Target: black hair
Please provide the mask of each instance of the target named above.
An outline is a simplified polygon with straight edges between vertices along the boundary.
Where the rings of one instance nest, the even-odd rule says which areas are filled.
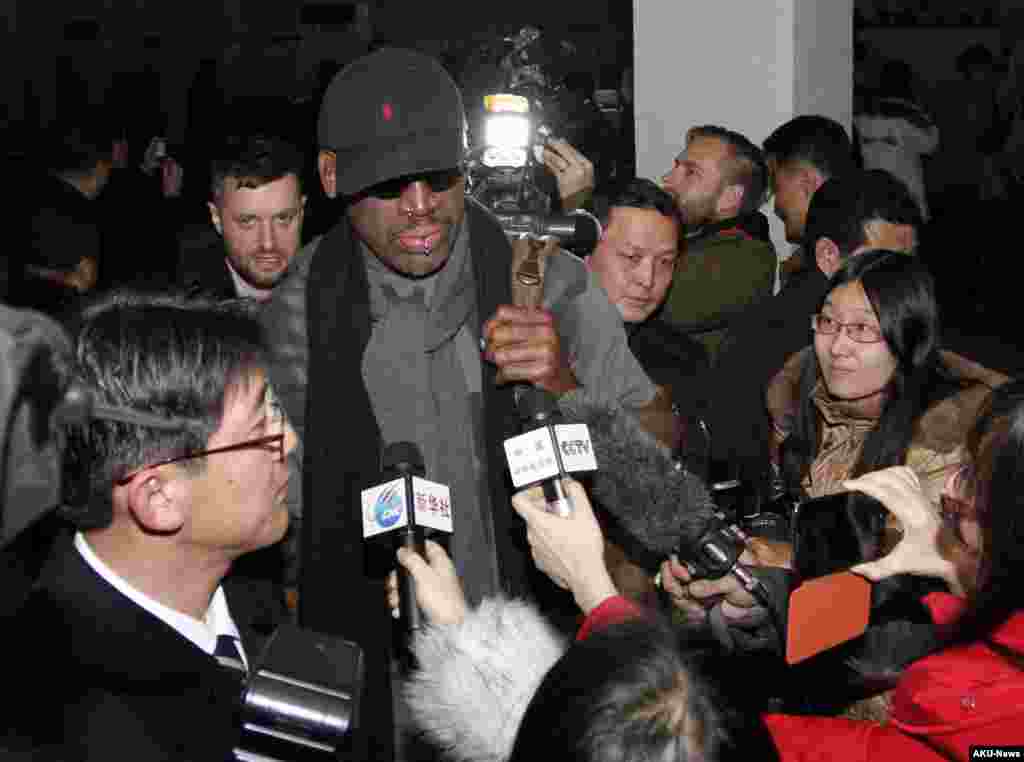
[[[250,305],[240,300],[222,302],[172,295],[144,294],[125,291],[108,294],[86,306],[74,321],[73,381],[96,402],[170,419],[187,419],[189,427],[169,430],[97,418],[69,429],[67,456],[68,483],[81,490],[69,500],[74,505],[68,516],[83,529],[108,525],[112,517],[111,492],[116,481],[146,464],[203,449],[221,423],[227,393],[248,382],[255,371],[265,367],[265,347],[261,327]],[[184,468],[199,471],[205,466],[204,458],[182,462]]]
[[[807,214],[804,239],[805,250],[813,253],[816,243],[822,238],[829,238],[836,244],[843,258],[866,243],[866,224],[876,220],[912,226],[919,231],[924,226],[920,209],[904,183],[885,170],[875,169],[866,171],[856,171],[833,177],[821,185],[812,197]]]
[[[994,67],[995,63],[995,57],[988,47],[981,43],[976,43],[964,49],[956,58],[955,65],[957,70],[962,76],[966,76],[969,72],[971,68],[982,67]]]
[[[914,93],[914,71],[910,64],[901,60],[888,60],[883,64],[879,77],[878,94],[885,97],[900,98],[913,101]]]
[[[849,172],[857,168],[852,144],[846,129],[833,119],[819,115],[801,115],[790,120],[779,127],[765,140],[763,146],[765,154],[778,164],[789,164],[795,162],[805,162],[811,165],[826,178]]]
[[[226,180],[233,179],[242,188],[257,188],[289,175],[294,175],[299,183],[300,193],[304,164],[304,156],[293,144],[279,137],[260,134],[229,136],[220,147],[211,163],[211,195],[215,199],[224,193]]]
[[[822,304],[835,289],[850,283],[860,283],[879,321],[883,338],[896,361],[896,367],[888,384],[880,418],[866,438],[857,462],[851,470],[850,478],[881,468],[904,464],[916,423],[931,402],[949,395],[956,389],[939,357],[940,327],[933,280],[929,272],[914,256],[884,250],[874,250],[847,259],[831,280]],[[816,457],[820,443],[820,417],[814,402],[814,390],[820,379],[820,366],[813,350],[801,371],[799,404],[793,430],[783,445],[783,470],[790,488],[797,491]]]
[[[733,155],[728,163],[724,174],[728,184],[739,184],[745,191],[739,214],[749,214],[757,210],[763,204],[768,183],[768,172],[764,152],[744,135],[717,125],[702,125],[693,127],[687,131],[686,144],[699,137],[718,139],[730,147]]]
[[[757,710],[746,704],[747,691],[742,689],[729,659],[715,650],[681,648],[677,633],[668,623],[654,620],[634,620],[611,626],[573,644],[545,676],[525,712],[508,762],[534,762],[540,759],[575,760],[579,762],[621,762],[738,759],[777,760],[777,753]]]
[[[607,205],[600,217],[602,226],[606,226],[610,218],[611,211],[617,207],[624,207],[653,210],[675,221],[681,231],[683,225],[678,208],[672,196],[666,191],[651,180],[644,178],[631,178],[611,193]]]
[[[953,642],[973,642],[986,639],[1014,613],[1024,608],[1024,591],[1020,583],[1024,570],[1024,381],[1014,380],[994,389],[968,439],[967,450],[975,472],[973,497],[980,532],[981,548],[977,590],[971,596],[971,606],[955,628]],[[1019,667],[1024,668],[1024,653],[1011,651],[1007,656]]]

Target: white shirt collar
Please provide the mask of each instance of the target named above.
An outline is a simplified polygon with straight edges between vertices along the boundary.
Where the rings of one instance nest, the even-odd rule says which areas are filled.
[[[137,605],[162,621],[205,652],[212,655],[216,648],[217,636],[228,635],[236,639],[236,644],[244,662],[248,665],[239,632],[230,614],[222,587],[218,586],[202,621],[170,608],[141,592],[119,575],[96,555],[81,532],[76,532],[74,539],[75,547],[88,565],[107,582]]]
[[[273,289],[261,289],[253,286],[243,279],[232,265],[229,259],[225,257],[225,262],[234,283],[237,296],[241,298],[251,298],[260,302],[268,300],[273,293]]]

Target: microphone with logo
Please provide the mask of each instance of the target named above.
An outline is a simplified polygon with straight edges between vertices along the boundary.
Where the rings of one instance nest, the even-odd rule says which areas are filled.
[[[422,454],[417,446],[410,442],[398,442],[385,447],[382,454],[382,471],[388,481],[362,491],[361,497],[364,539],[394,531],[393,542],[394,548],[405,547],[423,556],[425,538],[435,531],[452,532],[451,493],[449,487],[424,479],[425,468]],[[404,567],[398,565],[398,577],[402,625],[407,631],[418,630],[422,625],[421,613],[416,600],[414,580]]]
[[[548,511],[561,516],[570,516],[573,510],[571,498],[564,489],[561,480],[570,473],[597,470],[597,464],[586,423],[580,422],[566,423],[554,396],[540,388],[524,386],[517,390],[517,407],[523,422],[524,433],[505,441],[504,446],[512,480],[516,489],[538,485],[542,487]]]

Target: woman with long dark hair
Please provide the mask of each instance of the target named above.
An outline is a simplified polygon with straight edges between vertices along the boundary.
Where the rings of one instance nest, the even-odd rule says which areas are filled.
[[[940,349],[940,326],[933,281],[925,267],[914,256],[877,249],[849,258],[833,276],[818,313],[810,317],[813,343],[791,357],[770,383],[766,395],[773,426],[772,454],[789,493],[800,501],[846,491],[844,481],[885,467],[905,465],[915,472],[937,515],[940,495],[948,476],[959,467],[966,438],[989,391],[1009,379],[967,359]],[[720,608],[727,621],[742,622],[754,602],[730,575],[713,582],[692,582],[686,569],[672,560],[662,565],[662,584],[677,608],[689,619],[705,618],[712,601],[728,596]],[[786,566],[790,555],[788,544],[772,549],[773,563]],[[893,520],[881,539],[881,550],[891,547],[899,533]],[[864,499],[853,496],[850,501],[851,510]]]
[[[872,251],[849,259],[833,278],[819,312],[810,319],[814,344],[791,358],[770,385],[767,393],[779,463],[790,490],[808,498],[841,491],[843,480],[887,466],[906,465],[916,471],[936,504],[946,477],[959,463],[961,446],[989,390],[1007,379],[939,349],[939,319],[931,275],[916,259],[894,252]]]
[[[965,463],[949,478],[940,519],[935,513],[914,472],[904,467],[887,468],[847,483],[879,500],[902,522],[905,536],[891,553],[879,560],[853,569],[876,582],[901,573],[935,577],[945,581],[951,593],[931,593],[924,600],[938,626],[939,644],[931,654],[912,663],[901,676],[892,697],[888,724],[850,722],[842,719],[770,715],[767,719],[783,760],[817,760],[827,747],[830,759],[888,759],[906,751],[909,738],[921,747],[913,759],[930,758],[929,748],[947,759],[969,760],[971,746],[1019,745],[1024,714],[1024,557],[1024,382],[1015,381],[996,390],[968,440]]]
[[[512,502],[527,522],[533,555],[539,568],[572,593],[587,619],[570,647],[526,603],[490,598],[475,610],[468,610],[452,565],[439,546],[428,543],[426,560],[406,550],[399,551],[399,560],[417,579],[417,597],[433,624],[415,638],[420,669],[405,691],[418,724],[456,760],[572,759],[593,762],[609,760],[772,759],[795,762],[891,759],[922,760],[971,759],[971,748],[1019,745],[1024,717],[1024,517],[1024,382],[1015,381],[996,390],[968,439],[964,463],[949,477],[939,518],[915,473],[904,465],[882,469],[847,482],[846,486],[880,500],[905,528],[902,539],[888,555],[852,570],[876,582],[898,575],[927,576],[944,582],[950,592],[931,593],[923,599],[938,627],[939,639],[931,652],[905,669],[893,694],[891,716],[886,724],[839,718],[756,713],[742,700],[761,674],[738,665],[736,657],[695,650],[656,621],[644,620],[635,605],[616,595],[602,560],[601,532],[579,484],[568,485],[578,511],[567,519],[545,513],[542,495],[519,494]],[[395,582],[391,579],[391,604],[399,602]],[[765,724],[776,748],[764,736]]]

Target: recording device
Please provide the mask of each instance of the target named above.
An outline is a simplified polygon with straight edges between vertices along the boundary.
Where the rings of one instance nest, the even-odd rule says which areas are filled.
[[[539,181],[540,174],[547,171],[542,162],[543,151],[553,136],[552,130],[541,122],[541,102],[513,92],[486,94],[484,102],[483,144],[469,151],[467,165],[467,193],[494,213],[507,235],[514,238],[529,237],[539,239],[556,237],[562,247],[584,251],[590,251],[596,244],[601,232],[600,223],[590,214],[580,211],[564,215],[551,215],[552,200]]]
[[[596,500],[616,518],[624,530],[648,552],[647,566],[655,566],[674,552],[696,575],[715,580],[732,572],[750,592],[759,591],[760,583],[737,561],[745,546],[746,536],[720,513],[704,483],[671,457],[671,453],[642,428],[635,418],[624,409],[592,404],[571,393],[559,398],[559,406],[568,421],[586,421],[591,433],[595,454],[601,466],[592,479],[592,493]]]
[[[548,512],[565,517],[573,513],[572,499],[565,491],[561,481],[568,473],[596,470],[597,464],[586,423],[565,423],[557,402],[550,393],[532,386],[518,387],[516,403],[522,420],[524,433],[508,440],[504,444],[513,484],[517,489],[537,485],[542,486]]]
[[[568,249],[589,252],[596,246],[601,234],[601,224],[594,216],[583,210],[576,210],[563,215],[548,214],[544,215],[525,213],[517,211],[502,211],[491,208],[507,236],[514,238],[526,237],[541,240],[548,238],[557,238],[561,246]]]
[[[429,530],[452,532],[451,498],[448,486],[426,480],[423,457],[418,447],[412,442],[398,442],[385,447],[382,454],[382,471],[389,480],[361,492],[364,539],[393,531],[394,548],[405,547],[423,556],[425,539]],[[414,580],[404,567],[398,567],[401,622],[408,632],[422,627],[422,620],[416,597]]]
[[[242,735],[239,745],[234,750],[235,758],[241,762],[297,762],[351,758],[353,731],[358,727],[364,671],[363,652],[356,643],[283,624],[274,632],[253,669],[246,673],[243,666],[224,665],[225,669],[235,672],[242,685],[239,695],[239,712],[242,724]]]
[[[794,568],[799,580],[805,581],[847,569],[859,563],[875,559],[880,555],[887,514],[881,502],[867,495],[856,493],[842,492],[801,502],[795,507],[793,536],[794,554]]]

